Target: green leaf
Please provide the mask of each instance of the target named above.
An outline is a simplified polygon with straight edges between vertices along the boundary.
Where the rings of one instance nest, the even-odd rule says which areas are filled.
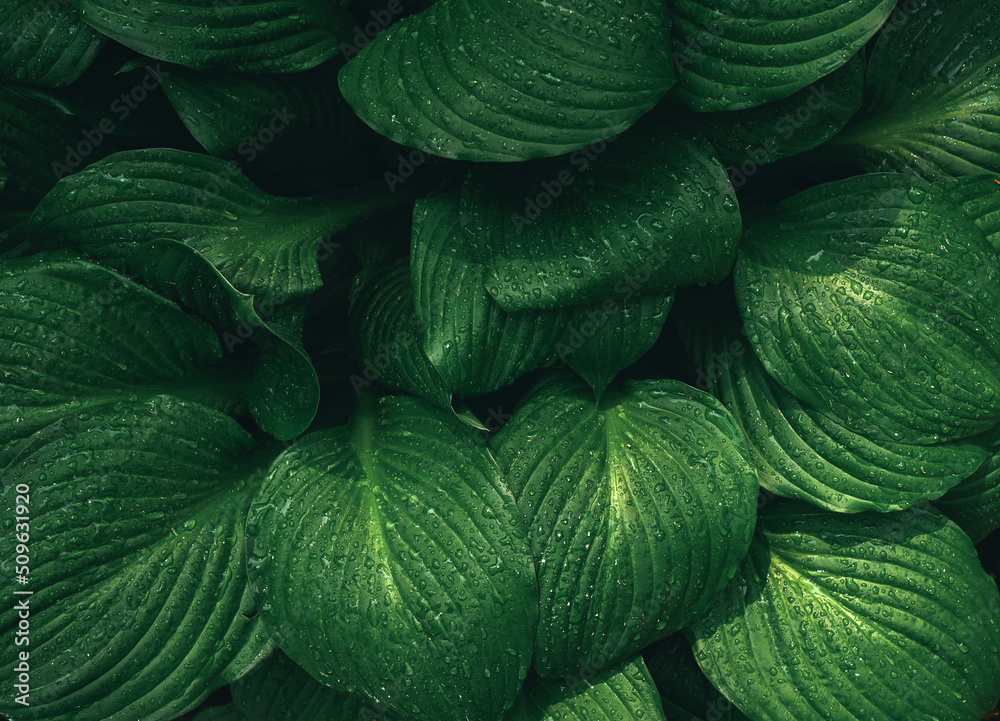
[[[0,463],[5,464],[16,449],[15,442],[54,422],[114,400],[139,399],[163,393],[195,399],[227,411],[233,408],[240,395],[238,376],[220,366],[221,352],[218,338],[206,323],[187,315],[170,302],[117,273],[68,255],[39,254],[28,258],[6,261],[0,268],[0,403],[6,410],[0,417]]]
[[[222,706],[214,706],[206,708],[200,712],[194,717],[193,721],[245,721],[245,718],[238,711],[232,702]]]
[[[45,3],[34,0],[7,0],[0,9],[0,33],[6,40],[0,48],[0,82],[10,82],[53,87],[60,87],[73,82],[86,70],[103,45],[104,37],[83,22],[79,14],[72,5],[56,2]]]
[[[617,663],[685,625],[696,614],[708,609],[715,595],[726,585],[748,546],[756,516],[757,482],[742,433],[722,405],[709,395],[672,380],[627,383],[622,391],[608,391],[599,406],[583,382],[556,377],[539,384],[495,437],[497,456],[529,531],[538,571],[541,605],[533,666],[542,677],[572,675]]]
[[[864,65],[859,55],[854,55],[839,69],[785,98],[744,110],[692,114],[687,121],[689,125],[703,133],[717,151],[723,163],[737,167],[749,162],[752,167],[797,155],[821,145],[841,130],[861,107],[864,78]],[[737,171],[747,175],[746,169],[736,167],[731,177],[738,178]]]
[[[713,150],[700,136],[650,125],[563,158],[541,161],[525,166],[474,166],[463,187],[461,210],[484,271],[487,288],[506,311],[543,309],[602,302],[608,298],[667,292],[690,284],[721,280],[731,269],[741,225],[735,193]]]
[[[334,690],[320,683],[285,655],[279,648],[271,656],[233,684],[231,688],[235,708],[238,709],[240,721],[371,721],[375,718],[385,719],[384,710],[374,709],[357,697]]]
[[[923,444],[959,439],[984,431],[1000,421],[1000,274],[997,258],[981,232],[943,192],[919,179],[892,173],[853,178],[813,188],[785,201],[748,226],[735,272],[736,293],[751,344],[766,369],[789,393],[870,440]]]
[[[0,651],[3,666],[14,669],[21,650],[30,653],[30,708],[17,703],[10,692],[0,700],[0,714],[21,719],[73,719],[77,721],[136,721],[171,718],[197,706],[214,689],[242,675],[273,648],[254,607],[245,576],[243,524],[260,472],[250,436],[233,420],[205,406],[167,396],[154,396],[142,401],[124,401],[75,413],[35,433],[0,474],[4,528],[10,529],[1,563],[4,597],[28,602],[29,644],[5,644]],[[28,584],[15,586],[15,528],[29,534]],[[13,640],[22,618],[12,602],[0,615],[0,626],[5,637]],[[28,518],[27,529],[15,526],[16,517]],[[32,592],[24,597],[12,595],[16,589]]]
[[[474,161],[513,161],[568,153],[625,130],[653,106],[675,81],[669,50],[670,20],[665,5],[651,0],[587,1],[569,0],[558,5],[507,0],[439,0],[427,10],[397,22],[376,37],[340,73],[340,89],[363,121],[389,139],[434,155]]]
[[[307,71],[282,75],[252,75],[223,71],[195,71],[177,65],[161,75],[162,85],[177,114],[196,140],[212,155],[233,158],[278,172],[294,181],[315,185],[328,185],[338,169],[356,171],[356,160],[349,152],[356,144],[360,124],[340,93],[335,91],[338,65],[334,60]]]
[[[581,678],[551,681],[533,677],[527,682],[515,706],[503,717],[503,721],[546,721],[553,718],[562,721],[664,721],[659,698],[651,678],[641,659],[637,658],[610,670],[598,669],[585,679]]]
[[[351,290],[349,316],[354,344],[360,354],[361,369],[349,379],[357,393],[375,381],[416,394],[443,408],[451,408],[451,390],[422,349],[420,323],[414,309],[409,263],[405,257],[394,261],[369,267],[358,273]]]
[[[576,311],[568,309],[508,313],[499,306],[486,289],[482,273],[461,230],[458,198],[455,193],[419,200],[414,209],[411,261],[411,279],[420,340],[427,357],[449,391],[459,396],[476,395],[498,389],[526,373],[555,361],[558,344]]]
[[[996,585],[984,572],[969,538],[938,512],[918,507],[891,514],[836,514],[796,502],[774,501],[762,514],[752,547],[716,608],[688,628],[699,664],[714,684],[756,721],[808,721],[835,717],[844,721],[896,721],[902,718],[913,720],[965,721],[982,717],[1000,695],[1000,605]]]
[[[673,24],[674,59],[679,68],[677,95],[697,111],[745,109],[787,97],[840,67],[874,35],[893,9],[895,0],[818,0],[807,3],[778,4],[765,0],[718,0],[709,4],[699,0],[669,0]]]
[[[178,241],[163,239],[141,244],[126,260],[126,271],[144,279],[147,284],[226,331],[221,338],[226,350],[231,353],[250,340],[258,351],[254,372],[246,391],[249,407],[260,428],[281,440],[291,439],[305,431],[315,416],[319,401],[320,388],[316,372],[302,342],[302,301],[294,301],[281,305],[256,305],[254,296],[237,291],[217,269],[192,247]]]
[[[968,0],[913,0],[899,19],[886,24],[873,48],[866,77],[865,106],[845,132],[833,141],[830,151],[840,157],[858,160],[869,170],[905,172],[931,180],[987,172],[1000,173],[1000,95],[997,90],[997,64],[1000,60],[1000,10],[995,4]]]
[[[336,197],[284,198],[267,194],[248,181],[240,171],[239,164],[178,150],[154,148],[116,153],[59,182],[41,202],[31,218],[31,232],[39,244],[74,245],[102,263],[118,268],[139,244],[162,237],[185,242],[207,258],[238,291],[256,295],[260,301],[282,303],[312,293],[322,285],[315,253],[324,238],[384,208],[390,201],[374,196],[341,199]]]
[[[697,665],[690,645],[682,633],[677,633],[643,650],[643,660],[661,695],[666,721],[747,721],[747,717],[713,686]]]
[[[118,42],[148,57],[194,68],[216,68],[261,73],[288,73],[306,70],[335,55],[338,49],[337,40],[347,34],[348,26],[344,16],[330,3],[320,0],[132,0],[127,5],[116,0],[70,0],[87,23]]]
[[[804,500],[829,510],[845,512],[898,510],[938,497],[975,471],[989,454],[978,440],[920,446],[871,439],[852,431],[788,394],[765,370],[758,359],[733,330],[734,323],[727,323],[728,329],[706,330],[698,363],[711,391],[723,402],[745,431],[762,486],[777,495]]]
[[[611,298],[596,306],[578,311],[561,343],[556,346],[563,360],[586,380],[598,398],[607,386],[621,370],[631,365],[653,346],[660,334],[673,300],[673,296],[655,293],[624,299]]]
[[[1000,526],[1000,453],[995,452],[972,474],[935,501],[934,505],[957,524],[973,541],[978,543]]]
[[[448,413],[412,397],[385,397],[374,410],[365,408],[347,425],[304,437],[278,458],[256,499],[248,521],[250,575],[262,614],[283,650],[314,677],[342,691],[361,694],[376,708],[390,708],[413,719],[460,719],[493,721],[513,702],[528,669],[539,598],[526,536],[512,498],[479,434]]]
[[[1000,185],[994,175],[976,175],[956,178],[949,178],[938,181],[935,185],[946,191],[952,200],[958,203],[964,213],[973,220],[996,252],[1000,252]]]

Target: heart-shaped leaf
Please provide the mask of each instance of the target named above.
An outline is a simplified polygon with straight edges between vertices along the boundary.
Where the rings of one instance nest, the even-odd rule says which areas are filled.
[[[390,139],[434,155],[475,161],[509,161],[558,155],[573,151],[625,130],[656,103],[675,81],[669,50],[669,17],[664,3],[647,0],[596,1],[568,0],[558,5],[507,0],[438,0],[429,9],[396,23],[375,38],[340,73],[340,89],[363,121]]]
[[[971,440],[925,446],[869,439],[852,431],[788,394],[764,369],[751,349],[740,341],[730,322],[727,330],[706,331],[697,363],[707,380],[708,390],[720,398],[745,431],[762,486],[777,495],[808,501],[823,508],[844,512],[902,510],[921,501],[937,498],[975,471],[989,455],[983,444]]]
[[[361,694],[375,708],[390,708],[411,719],[459,719],[494,721],[515,699],[528,668],[538,610],[538,593],[526,536],[515,503],[479,433],[465,426],[450,413],[412,397],[385,397],[375,409],[363,408],[348,425],[305,436],[278,458],[255,501],[246,529],[252,540],[247,561],[263,617],[283,650],[314,677],[342,691]]]
[[[562,721],[665,721],[656,688],[640,657],[611,669],[595,669],[585,678],[575,678],[558,681],[546,680],[534,677],[527,682],[515,706],[503,717],[503,721],[546,721],[553,718]]]
[[[684,626],[696,614],[705,610],[733,573],[748,546],[756,516],[757,481],[741,431],[717,399],[676,381],[631,382],[621,391],[608,390],[598,406],[589,388],[577,379],[553,377],[538,386],[495,437],[498,459],[528,527],[538,571],[541,607],[533,667],[543,677],[577,675],[587,668],[605,668],[631,656],[647,645]]]
[[[0,34],[5,40],[0,47],[0,81],[52,87],[58,87],[70,84],[86,70],[102,46],[105,37],[83,22],[75,7],[64,2],[41,3],[36,0],[9,0],[0,7]]]
[[[484,272],[487,288],[505,310],[514,311],[602,303],[605,299],[664,292],[695,283],[721,280],[731,269],[741,226],[735,194],[725,170],[706,141],[699,136],[644,123],[645,127],[571,155],[519,166],[474,166],[463,187],[461,211]]]
[[[920,179],[898,174],[875,174],[818,186],[786,200],[748,226],[735,272],[736,293],[752,346],[768,372],[791,394],[868,439],[921,444],[960,439],[988,429],[1000,420],[1000,269],[997,257],[980,230],[943,191]]]
[[[0,417],[0,463],[5,464],[15,450],[15,442],[60,419],[115,400],[136,399],[163,393],[190,398],[227,410],[234,408],[241,396],[240,375],[221,367],[221,351],[218,338],[206,323],[183,313],[177,306],[119,274],[67,254],[39,254],[28,258],[6,261],[0,268],[0,402],[6,410]]]
[[[677,95],[698,111],[745,109],[787,97],[840,67],[874,35],[893,9],[895,0],[820,0],[807,3],[775,3],[768,0],[718,0],[708,3],[698,0],[669,0],[673,24],[673,56],[679,68]]]
[[[1000,95],[996,86],[1000,47],[1000,9],[993,3],[970,0],[912,0],[897,21],[888,21],[876,41],[868,64],[864,109],[830,147],[831,155],[860,160],[868,170],[906,172],[931,180],[987,172],[1000,173]]]
[[[87,23],[118,42],[148,57],[194,68],[217,68],[260,73],[290,73],[308,69],[335,55],[338,50],[337,40],[349,34],[346,18],[333,3],[310,0],[133,0],[125,4],[118,0],[70,0]]]
[[[970,539],[937,511],[917,507],[892,514],[836,514],[801,503],[775,500],[763,511],[751,550],[715,608],[688,628],[698,662],[710,680],[752,718],[761,721],[810,721],[835,717],[845,721],[950,720],[979,719],[1000,698],[1000,604],[996,584],[984,573]]]
[[[18,629],[28,629],[28,643],[5,643],[0,651],[3,666],[13,668],[27,656],[30,680],[24,706],[9,692],[0,701],[0,710],[7,718],[94,721],[148,721],[174,717],[196,706],[214,689],[240,677],[274,647],[257,616],[246,580],[243,523],[262,470],[250,437],[235,421],[207,407],[168,396],[152,396],[143,401],[123,401],[72,414],[33,434],[0,473],[3,528],[10,530],[1,563],[4,596],[15,600],[0,615],[0,629],[12,642]],[[26,548],[27,563],[16,562],[15,531]],[[27,582],[15,585],[16,573]]]

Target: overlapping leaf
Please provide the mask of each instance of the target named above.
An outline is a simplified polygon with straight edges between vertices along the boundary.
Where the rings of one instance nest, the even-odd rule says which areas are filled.
[[[627,720],[664,721],[663,711],[653,682],[641,659],[636,659],[609,669],[596,669],[597,673],[586,679],[572,678],[561,681],[549,681],[534,677],[527,682],[514,707],[503,717],[503,721],[546,721],[553,718],[562,721],[622,721]]]
[[[411,397],[381,398],[376,409],[362,409],[348,425],[303,437],[277,460],[255,501],[246,529],[252,540],[248,556],[249,572],[265,620],[283,650],[314,677],[342,691],[360,693],[374,708],[391,708],[412,719],[461,719],[493,721],[514,701],[528,668],[538,610],[538,594],[525,531],[496,463],[479,436],[448,412]]]
[[[0,271],[0,403],[6,410],[0,417],[0,463],[6,464],[18,441],[56,421],[112,401],[166,393],[192,399],[224,409],[232,408],[240,398],[239,375],[220,366],[222,351],[217,336],[207,324],[182,312],[176,305],[112,271],[65,254],[42,254],[23,259],[6,261]]]
[[[822,0],[806,3],[776,3],[769,0],[669,0],[673,24],[673,56],[679,68],[678,96],[698,111],[744,109],[786,97],[839,68],[875,34],[895,6],[894,0]]]
[[[768,375],[751,349],[742,344],[731,330],[718,324],[712,332],[706,330],[698,364],[708,381],[709,390],[721,399],[745,431],[762,486],[780,496],[801,499],[827,509],[844,512],[901,510],[925,500],[937,498],[975,471],[989,455],[983,444],[973,440],[924,446],[873,440],[858,434],[796,399]],[[736,346],[738,355],[728,351]]]
[[[996,584],[984,573],[970,539],[937,511],[917,508],[890,514],[835,514],[795,502],[773,501],[763,513],[750,551],[717,606],[689,627],[698,662],[713,683],[751,717],[760,721],[808,721],[836,717],[845,721],[960,720],[980,718],[1000,697],[1000,607]]]
[[[31,231],[40,244],[74,245],[99,261],[117,268],[140,243],[163,237],[185,242],[207,258],[240,292],[256,295],[260,301],[282,302],[308,295],[321,285],[315,253],[320,241],[384,207],[389,202],[376,196],[346,197],[280,198],[263,192],[244,177],[237,163],[172,149],[147,149],[117,153],[62,180],[41,202],[31,218]]]
[[[973,220],[995,250],[1000,253],[1000,185],[996,176],[991,175],[975,175],[943,179],[935,184],[946,192],[952,200],[958,203],[964,213]]]
[[[73,82],[85,71],[102,46],[105,37],[84,23],[74,7],[64,2],[39,2],[35,0],[9,0],[0,7],[0,35],[5,39],[0,46],[0,81],[15,82],[52,87],[63,86]]]
[[[428,153],[465,160],[506,161],[561,155],[625,130],[656,103],[675,81],[669,50],[670,18],[663,3],[641,0],[546,3],[527,3],[516,0],[438,0],[429,9],[389,26],[344,67],[340,75],[340,89],[363,121],[390,139]]]
[[[2,562],[4,596],[28,605],[29,644],[4,643],[0,656],[5,667],[15,668],[20,650],[30,652],[30,707],[18,704],[9,692],[0,702],[0,712],[9,718],[93,721],[129,721],[172,718],[199,704],[212,690],[241,676],[274,647],[256,614],[245,576],[243,524],[261,468],[251,453],[252,439],[235,421],[207,407],[168,396],[154,396],[142,401],[125,401],[80,411],[35,433],[1,472],[3,527],[10,531]],[[15,585],[14,530],[27,534],[28,582]],[[12,602],[0,615],[4,637],[12,639],[23,616]],[[14,590],[30,590],[31,595],[13,595]],[[15,516],[31,519],[15,526]]]
[[[555,377],[538,386],[495,437],[497,456],[528,526],[538,571],[542,610],[535,647],[535,670],[544,677],[575,675],[588,668],[607,668],[686,624],[693,615],[707,609],[746,551],[756,516],[757,482],[742,433],[726,410],[714,398],[673,380],[626,383],[624,391],[608,391],[599,406],[583,382]]]
[[[883,28],[870,57],[866,79],[865,108],[846,131],[832,143],[831,150],[842,157],[857,158],[870,170],[905,172],[931,180],[987,172],[1000,173],[1000,9],[996,4],[974,0],[915,0]]]
[[[873,440],[923,444],[965,438],[994,426],[1000,418],[1000,276],[997,257],[980,230],[945,193],[922,180],[903,175],[879,174],[854,178],[811,189],[783,202],[748,228],[735,273],[737,296],[751,344],[766,369],[787,391],[854,431]]]
[[[727,175],[710,146],[702,137],[646,123],[621,137],[563,158],[550,159],[525,166],[474,167],[463,187],[461,210],[490,292],[506,311],[541,309],[602,302],[609,298],[666,292],[688,285],[722,279],[731,269],[741,225],[736,197]]]
[[[149,57],[195,68],[217,68],[262,73],[298,72],[312,67],[337,54],[337,40],[347,34],[348,25],[340,10],[332,3],[303,0],[132,0],[126,3],[115,0],[69,0],[87,23],[118,42]]]
[[[977,543],[981,541],[989,534],[1000,527],[1000,453],[994,452],[973,474],[951,489],[935,502],[935,506],[950,518]]]

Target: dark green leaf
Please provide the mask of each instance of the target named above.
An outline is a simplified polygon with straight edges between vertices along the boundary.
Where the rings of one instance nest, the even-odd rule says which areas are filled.
[[[466,160],[509,161],[557,155],[570,152],[625,130],[654,105],[675,81],[669,50],[669,17],[664,3],[647,0],[596,1],[568,0],[557,5],[506,0],[439,0],[427,10],[392,25],[369,44],[340,71],[340,89],[363,121],[390,139],[431,154]]]
[[[886,24],[873,48],[866,77],[865,107],[848,129],[834,140],[830,153],[859,160],[870,170],[905,172],[931,180],[987,172],[1000,173],[1000,95],[996,89],[1000,59],[1000,8],[994,3],[975,0],[912,0],[901,14]]]
[[[246,721],[233,704],[231,703],[222,706],[215,706],[209,707],[201,711],[194,717],[193,721]]]
[[[168,396],[152,396],[143,401],[124,401],[75,413],[35,433],[1,472],[3,527],[10,530],[1,563],[4,597],[28,601],[30,642],[23,646],[4,644],[0,653],[4,667],[15,668],[20,650],[30,652],[30,708],[17,704],[9,691],[0,701],[0,713],[12,718],[87,721],[148,721],[173,717],[198,705],[211,691],[240,677],[273,648],[254,607],[246,580],[243,525],[260,473],[250,437],[235,421],[207,407]],[[28,583],[15,586],[14,517],[30,518]],[[0,615],[3,636],[13,639],[21,617],[13,602]],[[30,596],[13,596],[15,589],[32,591]]]
[[[722,279],[732,267],[741,226],[736,197],[725,170],[702,137],[646,124],[625,135],[562,158],[518,166],[479,166],[472,169],[463,189],[461,209],[484,271],[487,288],[506,311],[542,309],[603,302],[606,298],[629,298],[638,293],[667,292],[691,284]]]
[[[7,0],[0,8],[0,34],[5,40],[0,46],[0,81],[22,83],[52,87],[60,87],[73,82],[85,71],[102,46],[104,37],[83,22],[76,9],[64,1],[40,2],[36,0]]]
[[[542,383],[519,407],[512,418],[495,436],[498,459],[527,524],[538,570],[542,604],[533,665],[542,677],[570,675],[619,663],[652,642],[684,626],[696,613],[703,612],[729,579],[748,546],[756,516],[757,482],[742,433],[718,400],[674,380],[626,383],[624,391],[608,391],[599,406],[588,388],[577,379],[553,378]]]
[[[1000,185],[994,175],[976,175],[941,180],[935,184],[946,191],[953,200],[958,203],[965,214],[973,220],[995,250],[1000,254]]]
[[[737,296],[751,344],[767,371],[791,394],[871,440],[926,444],[972,436],[997,424],[1000,419],[1000,276],[997,257],[978,228],[945,193],[922,180],[903,175],[881,174],[854,178],[813,188],[781,203],[748,227],[735,273]]]
[[[708,615],[695,621],[689,629],[698,663],[716,686],[757,721],[810,721],[835,717],[844,721],[967,721],[981,718],[1000,695],[1000,608],[996,584],[984,573],[970,539],[938,512],[917,507],[892,514],[836,514],[801,503],[775,500],[762,514],[753,545],[719,603]]]
[[[283,73],[303,71],[337,54],[337,39],[346,36],[348,27],[345,17],[334,5],[323,0],[132,0],[126,3],[118,0],[69,0],[80,12],[85,21],[107,36],[148,57],[194,68],[216,68],[262,73]]]
[[[246,529],[253,540],[248,557],[250,575],[264,618],[283,650],[315,678],[343,691],[360,693],[376,708],[391,708],[412,719],[493,721],[514,701],[528,668],[538,608],[538,594],[526,536],[512,498],[478,432],[466,427],[450,413],[411,397],[385,397],[375,410],[363,409],[348,425],[304,437],[278,458],[255,501]]]
[[[955,522],[977,543],[1000,526],[1000,453],[995,452],[977,471],[950,490],[935,502],[935,506]]]
[[[679,68],[678,96],[698,111],[745,109],[787,97],[840,67],[872,37],[889,15],[895,4],[894,0],[816,0],[806,3],[776,3],[769,0],[717,0],[708,4],[702,0],[669,0],[673,22],[673,56]]]

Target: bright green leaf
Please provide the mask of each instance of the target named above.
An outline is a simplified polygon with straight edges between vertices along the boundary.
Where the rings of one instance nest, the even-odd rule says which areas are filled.
[[[495,437],[498,459],[528,527],[538,572],[542,603],[533,666],[543,677],[556,677],[616,664],[685,625],[697,613],[707,610],[716,594],[725,586],[748,546],[756,516],[757,481],[741,431],[718,400],[674,380],[626,383],[624,391],[608,390],[599,406],[583,382],[556,376],[538,386]]]
[[[627,299],[637,294],[665,292],[696,283],[721,280],[731,269],[741,226],[735,194],[725,170],[706,141],[699,136],[646,124],[620,137],[568,156],[515,166],[479,166],[472,169],[463,187],[461,208],[490,292],[507,311],[554,308],[603,302],[606,298]]]
[[[1000,413],[1000,266],[984,236],[947,195],[924,181],[904,175],[878,173],[815,187],[783,202],[748,226],[735,272],[736,292],[751,344],[767,371],[791,394],[870,440],[926,444],[972,436],[997,424]]]
[[[255,611],[245,572],[243,523],[261,473],[251,438],[235,421],[207,407],[168,396],[154,396],[142,401],[126,401],[80,411],[34,433],[0,474],[4,528],[10,529],[1,563],[4,597],[15,600],[14,590],[32,591],[25,598],[29,607],[29,645],[3,644],[0,658],[7,669],[16,666],[19,650],[30,652],[30,708],[16,703],[12,692],[2,695],[0,712],[9,718],[63,721],[148,721],[174,717],[198,705],[212,690],[240,677],[273,647]],[[30,518],[28,583],[15,586],[15,516]],[[12,601],[0,615],[3,637],[13,640],[21,618]]]
[[[256,499],[248,521],[250,578],[264,618],[283,650],[314,677],[342,691],[360,694],[376,708],[391,708],[412,719],[494,721],[514,701],[528,668],[538,608],[534,570],[517,507],[479,433],[465,426],[451,414],[412,397],[385,397],[374,409],[364,408],[345,426],[305,436],[278,458]]]
[[[874,35],[893,9],[895,0],[816,0],[806,3],[776,3],[771,0],[668,0],[673,21],[673,57],[679,68],[678,96],[698,111],[745,109],[787,97],[840,67]]]
[[[35,0],[8,0],[0,6],[0,34],[5,38],[0,50],[0,81],[55,87],[63,86],[73,82],[86,70],[102,46],[104,37],[84,23],[74,7],[64,2],[39,2]]]
[[[719,603],[710,613],[694,622],[688,630],[699,664],[713,683],[756,721],[808,721],[835,717],[844,721],[968,721],[981,718],[1000,698],[1000,606],[996,584],[984,573],[970,539],[938,512],[918,507],[891,514],[836,514],[801,503],[775,500],[762,514],[753,545]]]
[[[340,73],[340,89],[363,121],[390,139],[434,155],[475,161],[512,161],[565,154],[623,131],[654,106],[675,81],[669,50],[670,20],[664,3],[651,0],[594,1],[568,0],[557,5],[516,0],[438,0],[429,9],[394,24],[365,47]]]
[[[898,20],[886,24],[873,48],[866,77],[865,107],[848,129],[834,140],[829,150],[833,156],[860,160],[868,170],[906,172],[931,180],[987,172],[1000,173],[1000,96],[997,85],[1000,56],[1000,9],[994,3],[977,0],[914,0]]]

